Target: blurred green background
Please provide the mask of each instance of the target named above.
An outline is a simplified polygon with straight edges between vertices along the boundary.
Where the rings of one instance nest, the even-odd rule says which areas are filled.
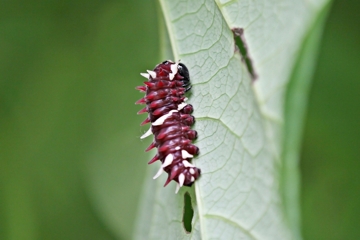
[[[139,73],[154,66],[159,60],[159,50],[157,12],[155,1],[141,0],[115,1],[111,0],[13,1],[0,0],[0,227],[0,239],[130,239],[147,163],[150,156],[143,153],[149,142],[139,140],[139,136],[146,130],[138,125],[145,117],[135,115],[140,108],[133,103],[143,95],[133,89],[143,81]],[[310,98],[304,138],[301,164],[302,176],[302,218],[304,239],[360,239],[359,217],[360,213],[360,113],[360,28],[359,1],[338,1],[334,2],[325,30]]]
[[[301,159],[302,183],[302,218],[304,239],[360,239],[360,129],[360,15],[358,10],[360,6],[360,1],[353,0],[343,1],[334,1],[325,28],[309,101]]]

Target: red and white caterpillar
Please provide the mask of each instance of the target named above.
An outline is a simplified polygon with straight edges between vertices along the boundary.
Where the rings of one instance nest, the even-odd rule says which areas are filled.
[[[181,186],[191,186],[200,175],[201,171],[190,163],[193,156],[199,153],[199,148],[192,144],[192,140],[197,137],[197,132],[189,128],[194,124],[195,119],[191,114],[193,110],[192,105],[186,103],[185,93],[191,89],[189,74],[187,67],[181,63],[177,63],[167,60],[157,65],[153,71],[148,70],[147,73],[140,74],[149,80],[144,82],[145,86],[139,86],[135,88],[145,93],[145,97],[137,101],[136,104],[146,104],[146,107],[138,112],[139,114],[148,112],[148,117],[143,121],[141,125],[151,123],[151,128],[140,138],[143,139],[154,133],[154,142],[144,151],[148,151],[156,147],[158,152],[149,163],[150,164],[160,159],[162,164],[159,170],[153,179],[157,179],[164,171],[169,174],[164,186],[165,186],[172,180],[177,182],[176,194]]]

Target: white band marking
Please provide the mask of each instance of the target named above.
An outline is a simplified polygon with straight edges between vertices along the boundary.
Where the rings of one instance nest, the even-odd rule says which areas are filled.
[[[157,126],[162,125],[167,118],[172,115],[173,112],[179,112],[176,110],[172,110],[170,111],[166,114],[157,119],[156,121],[152,123],[153,126]]]
[[[187,107],[187,103],[183,102],[178,105],[178,110],[177,108],[178,111],[182,110],[186,105]]]

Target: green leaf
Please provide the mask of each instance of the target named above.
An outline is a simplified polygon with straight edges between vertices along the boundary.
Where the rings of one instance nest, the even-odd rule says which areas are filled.
[[[282,170],[281,168],[281,192],[285,209],[285,213],[288,219],[290,227],[299,239],[300,237],[300,231],[299,227],[300,223],[299,202],[299,185],[300,181],[298,165],[299,163],[299,154],[301,145],[302,127],[306,109],[308,92],[310,88],[311,78],[314,69],[317,52],[323,28],[330,4],[327,4],[317,16],[317,18],[309,29],[304,39],[300,52],[287,88],[285,99],[285,108],[284,113],[285,123],[283,133]]]
[[[140,239],[289,239],[300,238],[298,227],[298,215],[296,204],[285,205],[285,198],[292,199],[298,188],[296,178],[285,178],[283,153],[286,141],[283,137],[285,121],[299,112],[291,112],[284,118],[285,106],[290,107],[294,105],[285,105],[287,88],[297,61],[308,61],[308,58],[300,58],[303,42],[328,1],[256,1],[200,1],[196,0],[180,1],[160,0],[174,57],[181,60],[189,69],[193,86],[189,100],[194,107],[194,115],[197,121],[194,127],[199,136],[195,144],[200,148],[200,155],[192,162],[203,171],[201,177],[195,184],[195,194],[192,188],[182,188],[178,194],[174,195],[175,183],[164,189],[165,175],[153,182],[149,179],[159,166],[150,166],[139,215],[135,238]],[[257,77],[254,81],[240,54],[236,49],[232,29],[243,28],[242,42],[247,46],[247,53]],[[182,217],[185,192],[190,192],[194,213],[192,233],[186,233],[182,224]],[[287,195],[283,191],[289,186],[294,187],[294,194]],[[298,141],[300,134],[290,136],[293,141]],[[292,180],[285,188],[281,180]],[[291,215],[287,205],[295,208]],[[301,78],[309,79],[309,74],[304,74]],[[298,89],[306,94],[306,87]],[[293,125],[301,130],[301,123]],[[310,49],[315,50],[316,40]],[[311,65],[307,69],[311,74]]]

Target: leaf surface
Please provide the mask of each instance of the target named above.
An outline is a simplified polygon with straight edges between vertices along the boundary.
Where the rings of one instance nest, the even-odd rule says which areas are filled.
[[[293,239],[299,237],[288,221],[281,193],[281,179],[284,119],[284,100],[287,87],[305,37],[326,1],[216,1],[218,2],[192,0],[176,1],[160,0],[175,60],[180,59],[189,69],[193,87],[188,101],[194,106],[195,126],[199,137],[195,143],[200,149],[200,155],[193,160],[193,164],[202,170],[201,178],[195,184],[195,195],[192,188],[182,188],[178,195],[174,195],[175,183],[164,189],[165,176],[147,184],[135,234],[135,239]],[[252,66],[257,76],[254,81],[234,43],[233,28],[243,28],[243,41],[246,45]],[[181,223],[184,201],[183,195],[186,191],[190,192],[194,208],[193,229],[191,233],[186,233]],[[154,174],[157,169],[152,166],[148,171]]]

